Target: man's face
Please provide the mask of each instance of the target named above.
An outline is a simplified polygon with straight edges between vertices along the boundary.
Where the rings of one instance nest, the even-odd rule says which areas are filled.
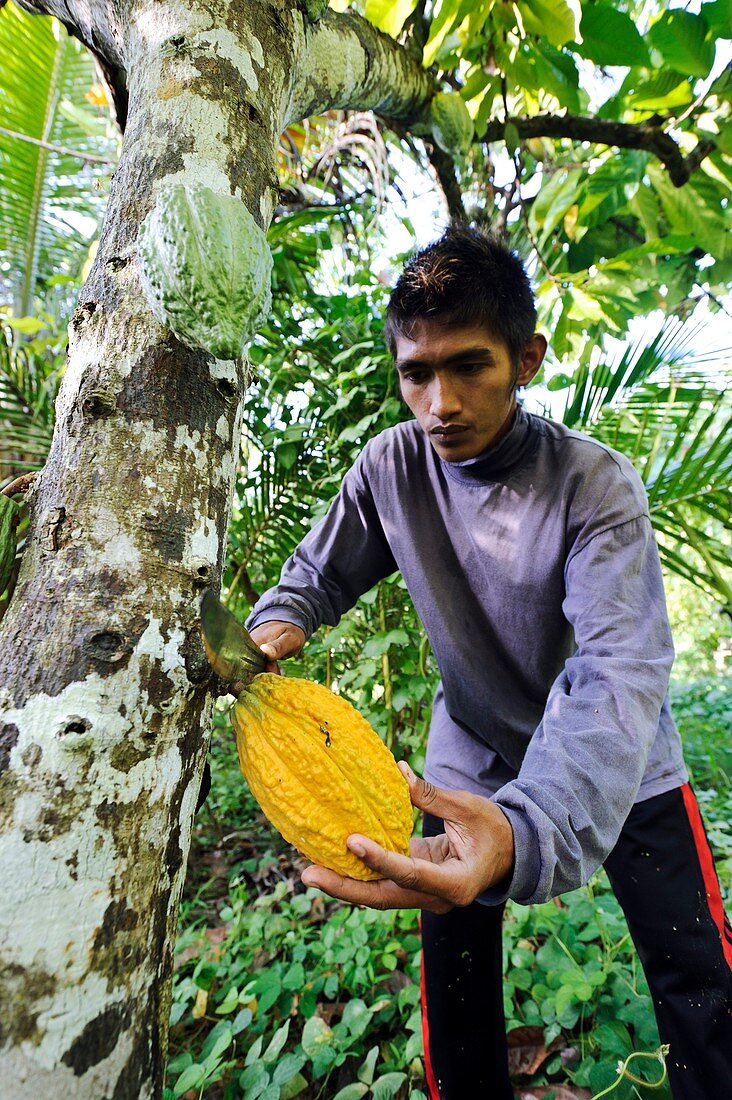
[[[516,403],[515,394],[516,386],[526,384],[539,369],[547,344],[543,337],[535,335],[525,349],[517,374],[505,343],[482,326],[444,327],[433,322],[424,321],[414,325],[409,337],[398,336],[396,342],[396,361],[402,396],[439,456],[448,461],[459,462],[476,456],[488,447],[498,442],[510,427]]]

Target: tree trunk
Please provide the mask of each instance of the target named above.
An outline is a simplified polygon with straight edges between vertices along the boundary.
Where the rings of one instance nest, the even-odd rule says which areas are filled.
[[[293,4],[251,1],[160,5],[148,0],[124,11],[50,0],[43,10],[56,11],[119,72],[129,91],[129,117],[98,254],[70,326],[69,360],[61,391],[51,453],[31,493],[32,519],[19,582],[2,626],[0,649],[0,1053],[3,1091],[17,1100],[64,1094],[77,1100],[140,1100],[161,1095],[176,920],[211,717],[210,675],[198,634],[198,604],[202,588],[219,586],[237,462],[244,362],[223,361],[184,346],[154,319],[140,286],[136,253],[137,231],[163,181],[197,181],[240,198],[265,230],[278,197],[275,153],[279,132],[301,107],[387,104],[391,115],[410,114],[429,88],[420,66],[404,61],[397,45],[357,21],[331,18],[312,28]],[[324,66],[324,57],[339,44],[340,65]]]

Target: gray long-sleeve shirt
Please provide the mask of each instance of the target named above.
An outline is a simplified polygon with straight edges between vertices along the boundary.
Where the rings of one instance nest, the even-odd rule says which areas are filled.
[[[687,779],[679,736],[668,706],[667,688],[673,653],[658,557],[643,484],[628,459],[596,441],[519,407],[512,428],[499,444],[473,459],[453,464],[440,459],[416,421],[400,424],[371,439],[347,475],[326,517],[313,528],[284,565],[280,582],[257,602],[247,623],[249,629],[274,618],[295,623],[309,636],[323,623],[332,624],[380,579],[400,569],[432,646],[442,678],[434,703],[424,776],[440,786],[466,789],[492,798],[508,816],[515,836],[515,864],[509,888],[487,890],[479,900],[494,904],[508,897],[525,904],[541,901],[583,884],[611,850],[632,804],[678,786]]]

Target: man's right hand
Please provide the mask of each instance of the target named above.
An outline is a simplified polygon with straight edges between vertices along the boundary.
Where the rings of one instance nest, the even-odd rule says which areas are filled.
[[[300,653],[307,639],[303,630],[297,626],[288,622],[273,620],[262,624],[251,631],[250,635],[255,643],[265,654],[268,659],[265,671],[280,674],[279,661]]]

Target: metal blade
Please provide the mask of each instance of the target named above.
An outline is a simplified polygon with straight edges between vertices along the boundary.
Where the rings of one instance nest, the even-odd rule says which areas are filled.
[[[267,659],[244,627],[220,602],[208,589],[201,599],[201,624],[205,653],[215,672],[225,681],[231,683],[242,681],[247,683],[257,674],[264,671]]]

